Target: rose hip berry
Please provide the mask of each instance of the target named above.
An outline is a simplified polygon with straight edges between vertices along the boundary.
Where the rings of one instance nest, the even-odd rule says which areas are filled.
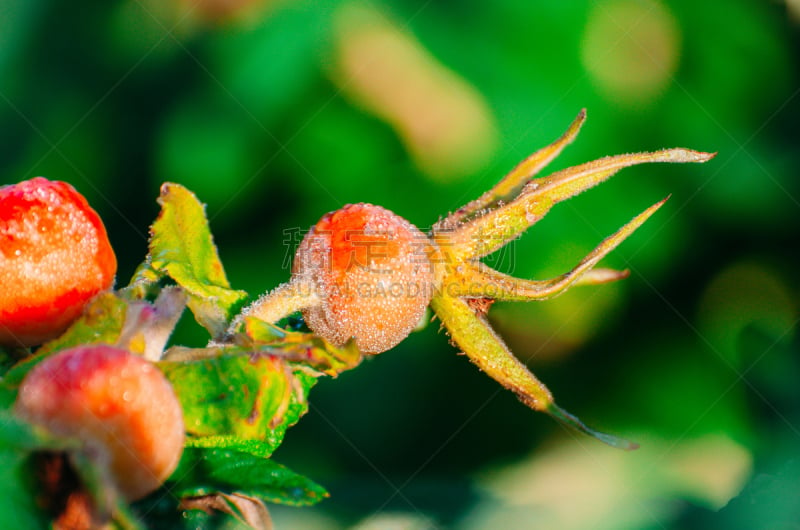
[[[303,309],[303,314],[309,327],[316,333],[334,344],[341,345],[352,337],[363,353],[378,353],[390,349],[405,338],[421,319],[432,296],[433,272],[427,253],[429,241],[414,225],[388,210],[371,204],[360,203],[345,206],[322,217],[301,242],[295,257],[292,274],[313,290],[320,303]]]
[[[72,437],[82,442],[85,454],[105,469],[123,496],[129,500],[138,499],[158,488],[177,466],[184,445],[184,425],[180,404],[168,380],[153,364],[125,350],[105,345],[79,346],[60,352],[44,360],[30,371],[21,385],[15,407],[16,414],[32,423],[43,426],[56,435]]]
[[[347,206],[324,217],[305,238],[297,252],[292,278],[252,304],[230,325],[229,334],[236,334],[248,317],[274,323],[301,309],[313,331],[338,345],[353,336],[362,352],[377,353],[396,345],[411,331],[428,302],[453,342],[479,368],[515,394],[530,408],[548,413],[562,423],[618,448],[633,449],[636,444],[592,429],[556,404],[550,391],[512,352],[491,326],[486,314],[494,301],[530,301],[551,298],[576,285],[601,284],[626,278],[629,272],[597,267],[598,263],[664,205],[665,199],[644,210],[612,235],[605,239],[570,271],[544,281],[518,278],[492,268],[481,259],[498,251],[544,217],[553,206],[599,184],[626,167],[653,162],[701,163],[712,159],[716,154],[678,148],[606,157],[561,170],[544,177],[535,177],[576,137],[587,116],[583,110],[558,140],[528,156],[488,191],[434,224],[427,238],[409,223],[380,207],[363,204]],[[393,296],[392,287],[407,281],[418,290],[415,296]]]
[[[80,315],[86,303],[96,294],[112,286],[117,264],[102,221],[83,196],[67,183],[37,178],[0,188],[0,304],[0,345],[32,346],[58,336]]]

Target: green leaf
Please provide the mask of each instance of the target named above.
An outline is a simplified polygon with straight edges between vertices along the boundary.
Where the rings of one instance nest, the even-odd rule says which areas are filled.
[[[40,347],[34,355],[20,362],[8,371],[3,380],[3,387],[7,387],[0,391],[0,396],[11,390],[13,398],[17,387],[30,370],[40,362],[54,353],[76,346],[91,344],[116,344],[124,327],[128,305],[125,301],[111,293],[102,293],[94,298],[85,309],[83,314],[64,334]]]
[[[151,227],[151,239],[147,263],[135,274],[132,284],[152,282],[164,276],[169,277],[185,290],[189,298],[188,305],[198,322],[215,337],[224,332],[229,322],[246,298],[248,293],[231,289],[226,276],[210,231],[203,204],[185,187],[173,183],[164,183],[158,201],[162,208],[158,217]]]
[[[31,530],[47,528],[47,523],[41,511],[35,503],[35,494],[29,480],[33,472],[30,468],[30,461],[25,453],[4,448],[0,448],[0,520],[5,530]]]
[[[233,344],[217,345],[202,349],[172,347],[159,365],[172,383],[181,401],[188,433],[197,437],[192,443],[196,446],[234,449],[260,456],[268,456],[279,446],[285,433],[307,410],[307,395],[319,375],[326,374],[334,376],[357,365],[363,357],[353,344],[338,348],[310,333],[289,332],[256,319],[245,319],[244,332],[232,335]]]
[[[260,451],[265,454],[275,449],[281,442],[286,429],[293,424],[307,411],[306,396],[315,379],[304,374],[296,373],[281,359],[268,355],[247,353],[240,348],[230,347],[219,350],[221,354],[210,358],[179,362],[163,361],[158,364],[172,384],[182,405],[187,432],[191,435],[199,437],[218,436],[232,436],[247,440],[259,440],[266,444]]]
[[[21,451],[44,450],[63,450],[73,448],[79,444],[78,440],[54,437],[43,430],[33,426],[13,415],[10,410],[0,410],[0,450],[17,450]]]
[[[76,346],[90,344],[113,344],[117,342],[125,322],[128,305],[126,301],[111,293],[102,293],[93,299],[84,310],[83,314],[66,332],[56,339],[44,344],[36,353],[36,357],[44,356]]]
[[[310,506],[329,496],[323,487],[306,478],[271,460],[231,450],[196,448],[186,448],[178,467],[170,479],[172,492],[180,497],[208,495],[218,493],[247,495],[268,502],[298,506]]]
[[[189,438],[186,442],[186,447],[195,448],[224,449],[233,450],[264,458],[268,458],[272,453],[274,449],[272,445],[259,440],[245,439],[234,436],[210,436],[198,438]]]
[[[30,354],[26,349],[13,349],[0,346],[0,378],[16,363],[16,361],[20,358]]]
[[[13,385],[7,384],[4,380],[0,380],[0,409],[8,409],[13,406],[14,401],[16,400],[17,394],[17,385]]]
[[[34,490],[35,485],[32,479],[35,475],[34,462],[30,457],[32,451],[37,450],[59,451],[74,447],[74,440],[53,438],[43,431],[35,428],[12,415],[7,409],[0,412],[0,519],[3,529],[28,529],[47,528],[47,523],[41,509],[36,505],[35,498],[40,492]]]

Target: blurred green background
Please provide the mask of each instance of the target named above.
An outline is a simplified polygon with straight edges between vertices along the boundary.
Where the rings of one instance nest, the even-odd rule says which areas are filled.
[[[800,253],[800,3],[795,0],[627,0],[555,2],[507,0],[141,0],[80,2],[0,1],[0,178],[4,185],[40,175],[73,183],[103,216],[120,261],[118,284],[124,286],[145,254],[147,227],[156,215],[158,187],[165,180],[183,183],[204,200],[231,284],[256,295],[286,280],[298,236],[324,213],[351,201],[380,203],[423,228],[487,189],[527,154],[557,138],[583,106],[590,117],[579,138],[552,166],[556,169],[612,154],[679,146],[720,153],[706,165],[637,167],[556,208],[522,238],[488,260],[520,277],[546,278],[563,272],[634,215],[670,193],[667,205],[603,263],[631,270],[631,278],[618,284],[574,289],[558,299],[534,304],[496,304],[491,315],[496,328],[567,408],[592,425],[640,441],[642,449],[626,454],[566,431],[547,417],[530,411],[454,351],[436,323],[349,373],[320,383],[311,394],[311,411],[289,434],[275,458],[327,486],[333,497],[314,509],[274,508],[278,528],[760,528],[788,528],[800,521],[800,413],[797,268]],[[204,336],[185,318],[174,340],[202,345]]]

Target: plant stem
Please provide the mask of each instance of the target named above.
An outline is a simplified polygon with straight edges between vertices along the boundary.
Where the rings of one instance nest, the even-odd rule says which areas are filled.
[[[233,334],[243,321],[245,317],[254,317],[269,323],[274,323],[294,312],[319,304],[320,299],[311,283],[295,276],[288,282],[280,285],[269,293],[261,297],[241,312],[233,321],[227,333]]]

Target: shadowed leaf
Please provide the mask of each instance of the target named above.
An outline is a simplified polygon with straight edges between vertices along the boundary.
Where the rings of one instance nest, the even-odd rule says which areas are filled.
[[[307,506],[315,504],[329,496],[325,489],[308,479],[271,460],[231,450],[213,449],[187,448],[177,469],[170,479],[170,488],[173,493],[181,497],[195,497],[221,493],[229,494],[233,493],[259,499],[265,502],[284,504],[295,506]]]

